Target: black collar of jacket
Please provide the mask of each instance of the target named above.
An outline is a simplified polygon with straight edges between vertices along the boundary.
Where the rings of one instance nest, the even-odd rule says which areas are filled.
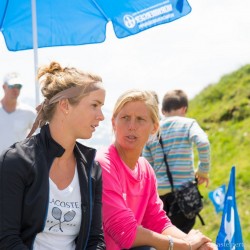
[[[61,157],[65,151],[65,149],[58,143],[52,138],[48,123],[41,128],[40,134],[41,138],[41,139],[44,144],[45,148],[47,152],[47,157],[48,166],[52,166],[51,165],[55,157]],[[81,143],[76,142],[75,149],[74,147],[74,152],[75,156],[80,156],[80,157],[83,161],[84,165],[85,164],[87,163],[87,159],[91,161],[95,158],[96,150],[94,149],[81,144]]]

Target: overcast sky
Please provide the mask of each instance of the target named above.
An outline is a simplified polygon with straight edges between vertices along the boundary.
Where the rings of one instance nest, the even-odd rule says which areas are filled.
[[[111,110],[117,97],[124,91],[130,88],[141,88],[155,90],[161,98],[166,91],[175,88],[181,88],[185,90],[191,99],[207,85],[218,82],[221,76],[230,72],[250,62],[250,0],[189,0],[192,10],[190,14],[173,22],[158,26],[127,38],[119,39],[115,37],[111,23],[107,28],[107,38],[104,43],[91,45],[84,45],[72,47],[59,47],[39,49],[38,54],[38,65],[47,64],[54,60],[59,62],[64,66],[72,66],[96,73],[102,76],[107,92],[105,108]],[[24,87],[19,98],[35,106],[34,67],[33,51],[9,52],[6,48],[2,34],[0,34],[0,78],[2,79],[5,73],[12,71],[18,71],[24,80]],[[0,97],[3,95],[1,88]]]

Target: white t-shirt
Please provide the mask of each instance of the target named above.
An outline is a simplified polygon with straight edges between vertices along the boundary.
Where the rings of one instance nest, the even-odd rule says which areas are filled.
[[[1,101],[0,103],[0,154],[5,149],[10,146],[14,143],[21,140],[25,139],[25,138],[32,127],[34,120],[35,122],[36,114],[36,110],[31,107],[25,104],[19,103],[18,103],[15,111],[10,113],[6,112],[2,106]]]
[[[67,250],[71,250],[75,249],[75,238],[78,236],[81,224],[81,199],[79,182],[77,169],[75,169],[75,174],[73,179],[71,183],[67,188],[63,190],[59,190],[55,184],[51,179],[49,180],[50,186],[50,192],[48,212],[45,227],[43,232],[37,234],[34,244],[34,250],[56,250],[60,249]]]

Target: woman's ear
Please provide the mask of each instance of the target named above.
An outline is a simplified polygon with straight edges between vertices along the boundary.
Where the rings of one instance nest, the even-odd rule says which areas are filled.
[[[64,98],[66,99],[59,100],[59,107],[61,111],[65,114],[68,114],[69,110],[69,104],[68,99]]]
[[[159,128],[159,123],[154,123],[153,128],[151,132],[151,134],[154,134],[158,132]]]
[[[113,116],[112,119],[111,119],[113,131],[115,131],[115,118]]]

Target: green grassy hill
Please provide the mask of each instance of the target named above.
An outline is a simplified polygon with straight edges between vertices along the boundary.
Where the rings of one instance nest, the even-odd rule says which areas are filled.
[[[215,241],[221,222],[222,213],[216,214],[214,207],[208,196],[208,192],[213,190],[223,184],[228,185],[231,167],[234,165],[236,168],[236,194],[238,211],[240,216],[241,225],[243,233],[243,238],[245,245],[245,250],[250,249],[250,156],[250,65],[246,65],[233,73],[223,76],[217,84],[210,85],[203,90],[200,94],[190,101],[189,111],[187,116],[195,118],[207,133],[211,143],[211,158],[212,162],[210,176],[210,183],[208,189],[203,186],[200,189],[205,199],[205,206],[201,214],[205,220],[206,225],[202,226],[197,218],[196,226]]]

